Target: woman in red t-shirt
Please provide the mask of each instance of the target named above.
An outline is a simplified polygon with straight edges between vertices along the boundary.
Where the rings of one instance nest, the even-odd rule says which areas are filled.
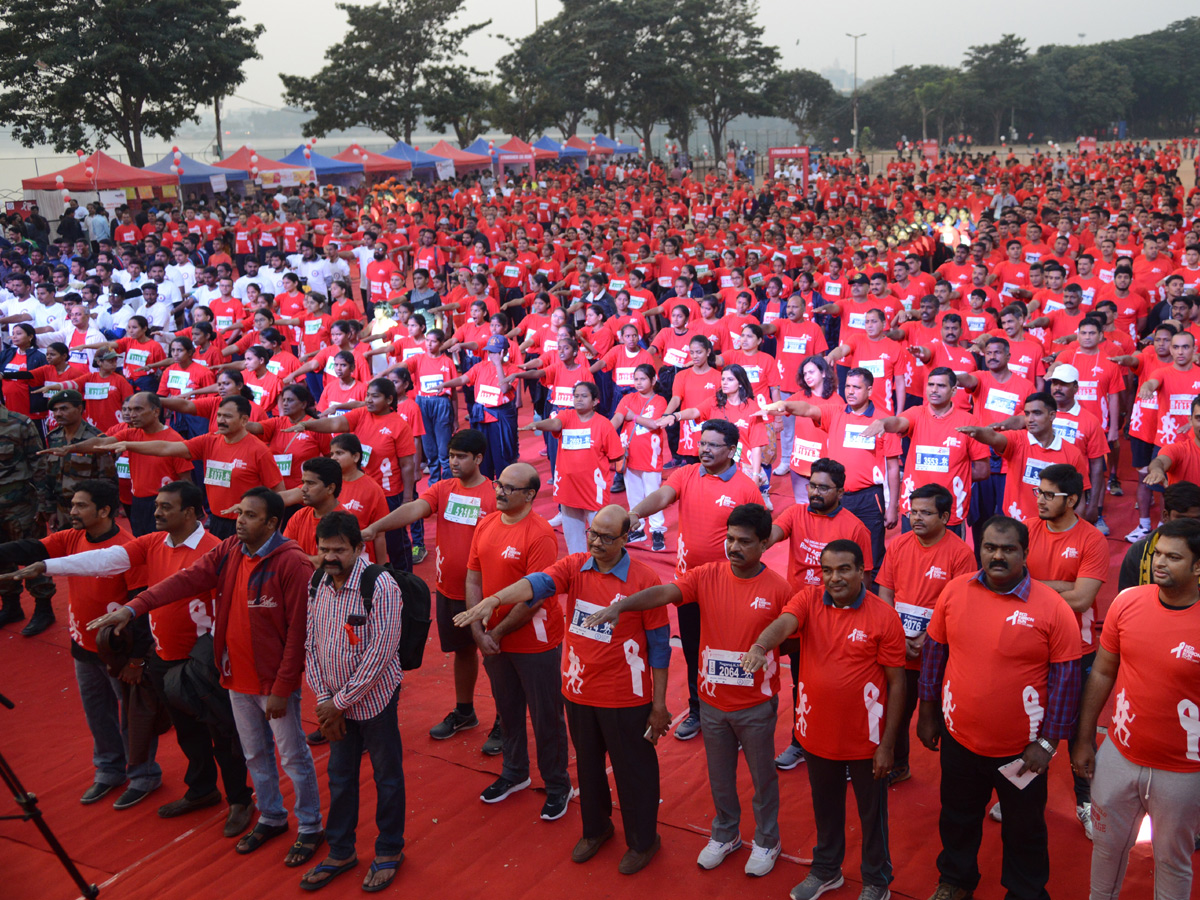
[[[346,408],[353,408],[351,404],[357,405],[361,401],[365,401],[366,385],[354,378],[356,363],[353,354],[349,351],[340,351],[333,356],[333,368],[337,379],[326,386],[317,405],[321,414],[337,414]]]
[[[646,496],[661,487],[663,464],[667,443],[666,429],[659,427],[658,420],[662,418],[668,401],[654,390],[656,372],[652,365],[645,363],[636,366],[632,378],[634,391],[623,396],[612,419],[613,426],[618,429],[626,454],[626,469],[624,475],[628,505],[631,510]],[[665,517],[661,511],[649,516],[650,531],[653,538],[652,550],[665,551]],[[646,533],[640,529],[630,535],[629,544],[646,540]]]

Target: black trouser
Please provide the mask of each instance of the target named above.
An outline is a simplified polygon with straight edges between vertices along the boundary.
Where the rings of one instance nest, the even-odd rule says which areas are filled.
[[[612,798],[606,768],[606,754],[611,763],[616,784],[626,842],[629,848],[638,852],[649,850],[657,838],[657,819],[660,790],[658,761],[655,747],[644,736],[651,704],[622,708],[603,708],[578,704],[568,700],[565,704],[567,724],[576,751],[578,780],[583,838],[598,838],[610,827],[612,815]]]
[[[885,522],[884,517],[884,494],[882,485],[875,485],[855,491],[847,492],[842,496],[842,505],[861,520],[870,535],[872,564],[868,572],[873,586],[875,576],[882,564],[884,555]]]
[[[207,526],[209,531],[221,541],[236,535],[236,519],[220,517],[214,513],[209,516]]]
[[[237,730],[234,726],[230,708],[228,727],[202,722],[165,700],[164,681],[166,673],[171,669],[186,663],[187,659],[163,660],[153,651],[146,659],[146,670],[156,690],[163,698],[175,730],[177,741],[188,762],[184,777],[188,789],[185,794],[186,799],[197,800],[217,791],[217,777],[219,769],[227,801],[231,804],[249,805],[252,801],[252,791],[247,782],[247,769]],[[227,704],[228,695],[222,692]]]
[[[912,717],[918,704],[918,693],[919,669],[905,669],[905,676],[906,689],[904,710],[900,727],[896,740],[894,751],[894,770],[899,770],[908,767],[910,755],[910,737]]]
[[[982,839],[982,826],[993,789],[1002,807],[1001,837],[1003,848],[1001,883],[1011,900],[1050,900],[1046,887],[1049,876],[1049,864],[1045,810],[1047,795],[1047,778],[1044,772],[1020,790],[997,769],[1018,757],[986,757],[968,751],[943,729],[940,748],[941,770],[939,831],[943,848],[936,861],[942,881],[972,893],[979,883],[978,852]]]
[[[839,875],[845,855],[846,797],[846,774],[848,770],[860,819],[862,836],[861,878],[864,885],[888,885],[893,879],[888,843],[887,779],[874,779],[872,760],[831,760],[817,756],[805,750],[806,766],[810,783],[817,840],[813,853],[812,873],[828,881]]]
[[[156,497],[141,497],[133,496],[130,511],[130,523],[132,532],[136,537],[155,532],[157,528],[154,516]]]
[[[484,667],[490,681],[497,711],[501,721],[503,740],[503,758],[502,777],[517,783],[529,778],[530,768],[526,722],[526,711],[534,734],[538,767],[548,794],[570,793],[571,785],[567,769],[569,752],[561,686],[561,644],[551,649],[536,653],[502,653],[483,657]]]
[[[695,603],[682,604],[676,608],[679,626],[681,644],[685,659],[687,676],[689,709],[692,716],[699,717],[698,672],[699,659],[700,621],[699,605]]]

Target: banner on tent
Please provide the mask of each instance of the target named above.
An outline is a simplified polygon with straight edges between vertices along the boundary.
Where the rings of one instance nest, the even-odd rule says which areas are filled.
[[[781,147],[769,148],[767,154],[768,164],[772,170],[777,160],[784,159],[793,159],[798,161],[801,172],[802,189],[807,192],[809,180],[810,149],[806,146],[793,146],[789,147]]]
[[[257,181],[262,187],[296,187],[317,181],[313,168],[302,168],[300,169],[277,169],[260,172]]]
[[[937,139],[927,139],[922,142],[922,150],[924,158],[931,161],[936,161],[939,155],[939,145]]]
[[[126,189],[115,189],[111,190],[103,190],[99,191],[100,201],[106,211],[111,214],[119,207],[126,204],[128,200]]]
[[[4,205],[6,214],[18,213],[23,219],[27,219],[31,211],[31,207],[35,205],[34,201],[23,200],[21,201],[6,201]]]
[[[454,162],[448,159],[439,159],[436,164],[436,172],[439,180],[446,180],[454,178],[456,173]]]
[[[209,176],[209,181],[211,189],[215,192],[218,193],[227,191],[227,180],[225,175],[221,174],[214,174]]]

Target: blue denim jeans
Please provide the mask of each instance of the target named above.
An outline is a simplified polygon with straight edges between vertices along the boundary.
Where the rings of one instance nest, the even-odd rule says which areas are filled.
[[[425,430],[425,434],[421,437],[423,453],[429,468],[429,486],[451,477],[448,454],[448,445],[453,429],[453,417],[451,404],[448,397],[425,397],[418,396],[416,400],[422,415]]]
[[[128,778],[131,787],[149,791],[162,784],[162,770],[156,761],[157,737],[151,738],[149,760],[133,767],[127,766],[128,752],[128,727],[127,712],[121,699],[123,694],[121,682],[108,674],[107,667],[101,662],[75,659],[74,666],[85,718],[93,739],[93,763],[96,771],[94,781],[101,784],[122,785]]]
[[[286,715],[270,720],[264,715],[267,696],[246,694],[234,691],[229,692],[236,725],[254,790],[260,823],[271,826],[286,825],[288,817],[280,790],[278,769],[275,762],[275,748],[278,747],[281,763],[295,789],[295,810],[300,834],[309,834],[321,831],[320,795],[314,763],[306,741],[300,710],[300,692],[298,688],[288,699]]]
[[[397,714],[398,688],[383,711],[372,718],[364,720],[345,719],[346,736],[338,741],[331,741],[328,768],[330,802],[326,825],[326,834],[331,858],[344,859],[354,856],[359,808],[361,759],[364,746],[370,757],[377,797],[376,822],[379,833],[375,843],[375,856],[398,855],[404,847],[405,795],[401,737],[398,729]]]

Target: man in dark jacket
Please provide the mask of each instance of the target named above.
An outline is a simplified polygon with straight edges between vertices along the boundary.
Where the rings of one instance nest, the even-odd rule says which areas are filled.
[[[191,566],[162,581],[120,609],[93,620],[88,626],[92,631],[108,625],[121,626],[155,608],[211,590],[214,596],[214,654],[223,686],[228,689],[260,816],[255,828],[239,840],[236,850],[245,855],[288,829],[271,737],[278,746],[285,770],[295,789],[299,833],[284,862],[291,867],[306,864],[323,841],[318,783],[299,712],[305,650],[308,591],[313,565],[298,544],[281,536],[278,529],[284,513],[283,501],[270,489],[256,486],[242,495],[234,538],[230,537]]]

